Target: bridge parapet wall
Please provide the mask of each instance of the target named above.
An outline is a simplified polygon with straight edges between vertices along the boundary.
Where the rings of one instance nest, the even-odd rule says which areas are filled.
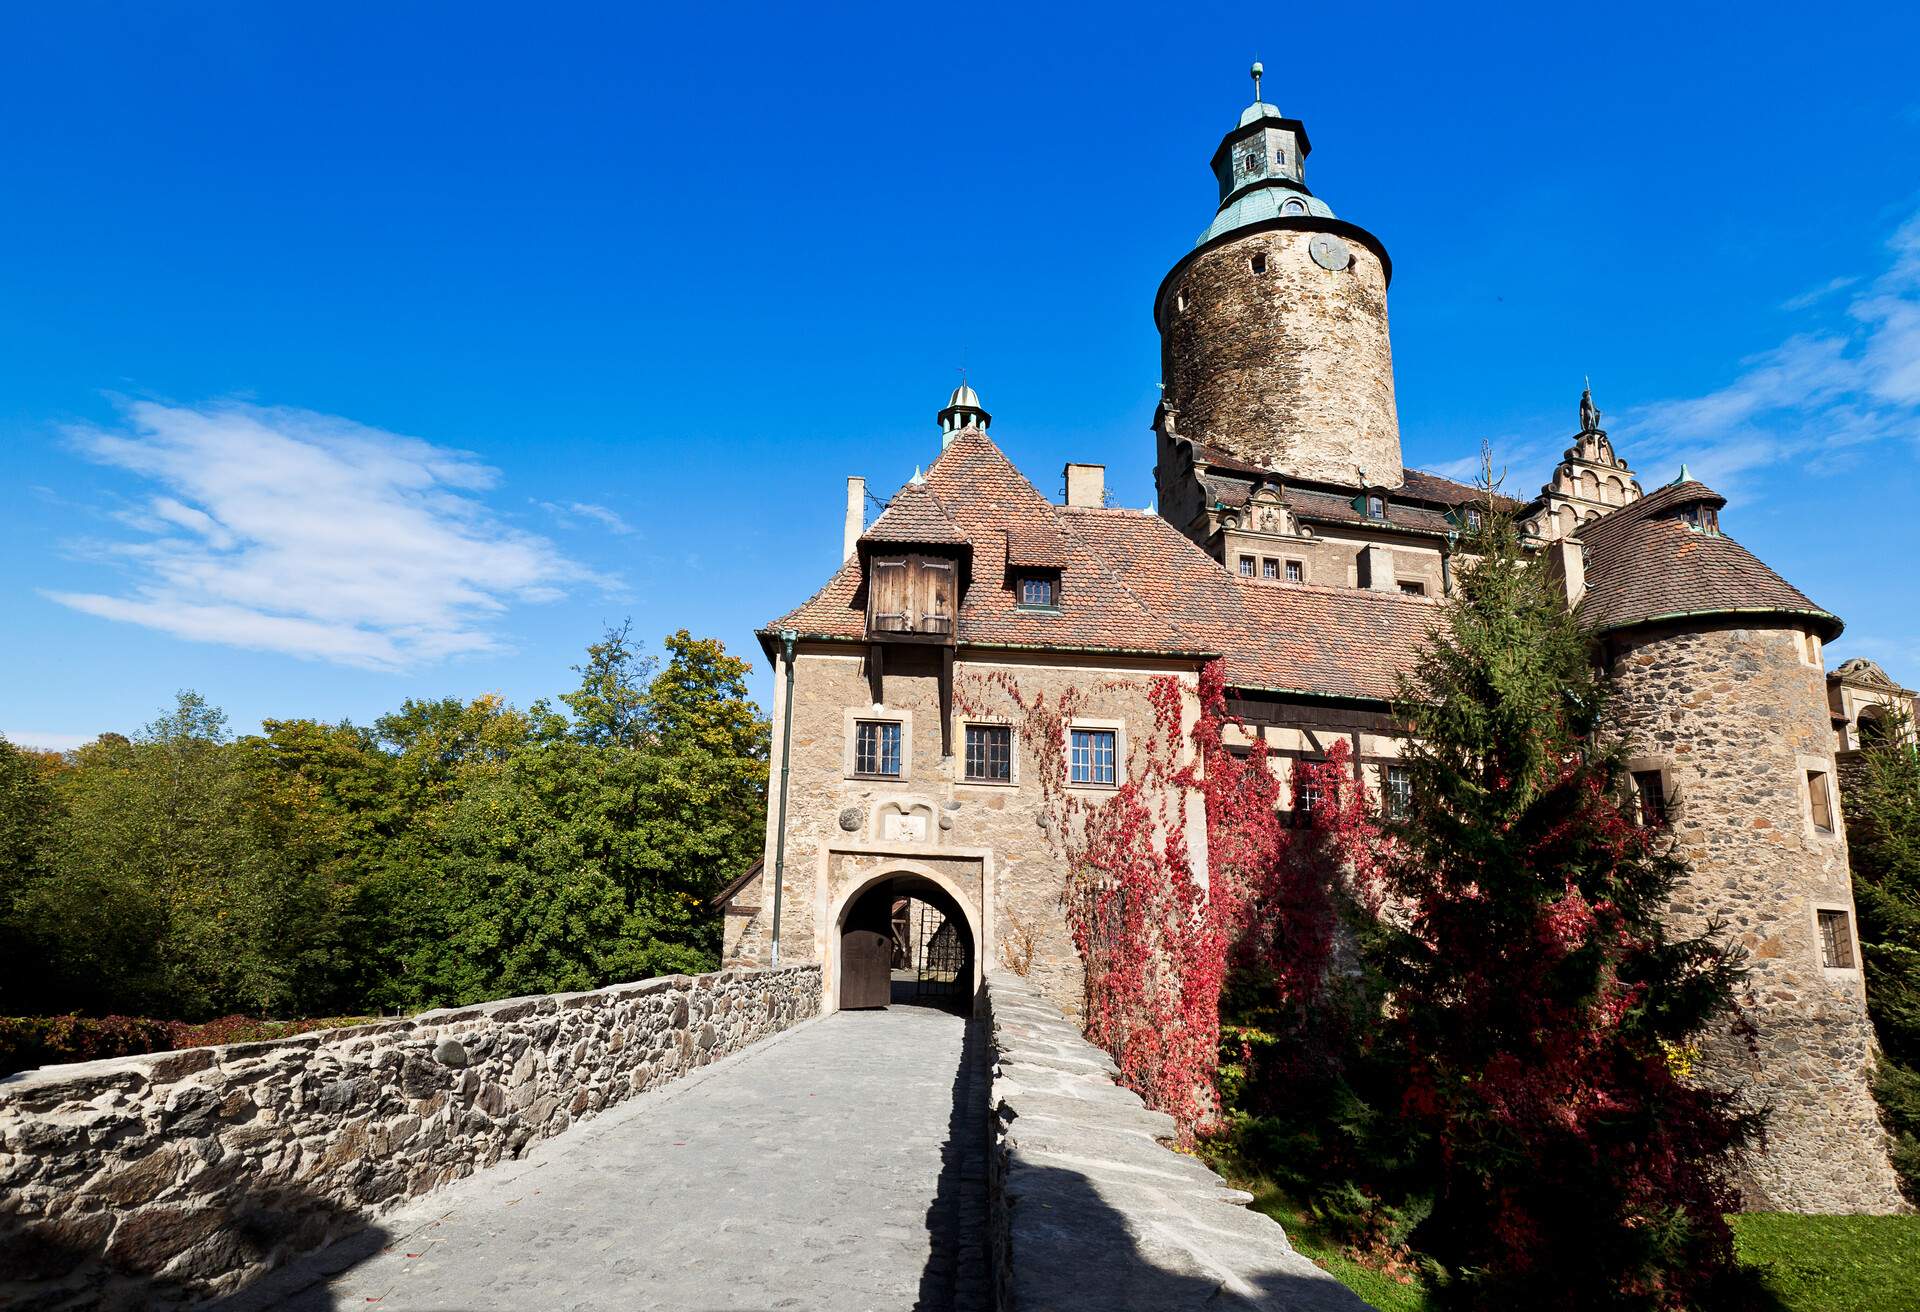
[[[1107,1312],[1111,1309],[1216,1309],[1225,1303],[1286,1312],[1370,1312],[1369,1305],[1292,1248],[1278,1222],[1245,1206],[1251,1199],[1193,1158],[1171,1150],[1174,1122],[1113,1081],[1118,1068],[1032,982],[997,970],[988,976],[985,996],[994,1054],[988,1173],[988,1246],[993,1263],[994,1305],[1000,1312]]]
[[[267,1042],[185,1050],[46,1068],[0,1080],[0,1307],[25,1308],[170,1306],[230,1292],[294,1257],[363,1230],[379,1211],[500,1161],[592,1114],[820,1013],[821,968],[810,965],[664,977],[580,993],[525,997]]]

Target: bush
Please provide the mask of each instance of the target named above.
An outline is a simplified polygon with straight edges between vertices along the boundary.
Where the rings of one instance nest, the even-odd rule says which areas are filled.
[[[199,1023],[178,1021],[166,1022],[175,1048],[226,1045],[280,1039],[316,1030],[346,1027],[369,1023],[374,1017],[324,1017],[299,1020],[270,1020],[234,1014]]]
[[[174,1045],[169,1025],[165,1022],[121,1016],[93,1018],[69,1015],[48,1017],[0,1018],[0,1076],[41,1066],[171,1050]]]

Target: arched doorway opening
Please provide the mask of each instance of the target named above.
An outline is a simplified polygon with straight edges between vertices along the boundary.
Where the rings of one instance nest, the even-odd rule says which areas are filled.
[[[977,950],[969,917],[946,887],[920,874],[900,873],[874,881],[847,902],[839,921],[838,1008],[845,1010],[881,1008],[893,1005],[924,1005],[965,1012],[972,1010]]]

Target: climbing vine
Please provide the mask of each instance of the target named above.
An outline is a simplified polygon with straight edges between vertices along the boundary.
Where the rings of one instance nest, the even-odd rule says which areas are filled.
[[[1084,1026],[1090,1039],[1114,1055],[1123,1082],[1176,1119],[1183,1140],[1208,1131],[1217,1115],[1221,992],[1231,967],[1244,966],[1271,982],[1278,1000],[1296,1006],[1309,1002],[1329,969],[1336,921],[1335,891],[1343,885],[1377,909],[1381,840],[1363,784],[1342,741],[1321,761],[1295,765],[1295,794],[1311,796],[1311,824],[1292,828],[1281,806],[1281,785],[1263,741],[1254,736],[1246,750],[1230,749],[1222,667],[1214,661],[1200,673],[1195,721],[1184,726],[1188,691],[1176,677],[1108,681],[1100,690],[1143,692],[1154,713],[1151,733],[1130,745],[1126,775],[1106,794],[1070,786],[1067,730],[1084,703],[1078,687],[1051,696],[1026,690],[1005,671],[964,676],[955,698],[964,708],[1009,710],[1032,754],[1045,836],[1067,865],[1062,907],[1084,970]],[[1187,821],[1204,806],[1204,851],[1194,852]]]

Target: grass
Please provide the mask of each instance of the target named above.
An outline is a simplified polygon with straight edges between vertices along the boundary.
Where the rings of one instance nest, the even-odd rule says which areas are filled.
[[[1738,1255],[1744,1265],[1758,1268],[1782,1307],[1793,1312],[1915,1312],[1920,1309],[1920,1216],[1809,1216],[1779,1213],[1753,1213],[1732,1217]]]
[[[1882,1216],[1813,1216],[1778,1213],[1752,1213],[1731,1217],[1740,1263],[1757,1271],[1781,1312],[1920,1312],[1920,1215]],[[1251,1206],[1280,1222],[1296,1250],[1315,1262],[1381,1312],[1426,1312],[1429,1303],[1419,1282],[1409,1284],[1352,1258],[1315,1225],[1313,1218],[1270,1181],[1236,1180],[1236,1185],[1256,1195]]]

